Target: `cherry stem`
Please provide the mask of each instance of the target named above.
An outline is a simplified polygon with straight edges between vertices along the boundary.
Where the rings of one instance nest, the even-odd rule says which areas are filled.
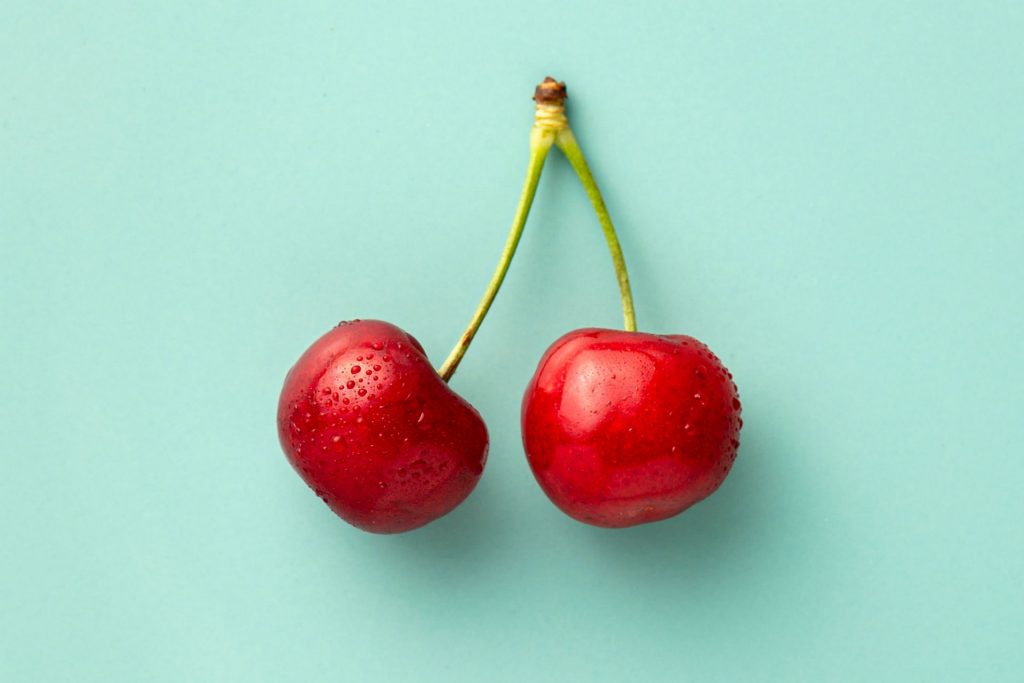
[[[495,271],[467,328],[438,371],[442,379],[447,383],[452,377],[490,308],[501,286],[519,243],[537,188],[546,158],[554,140],[554,131],[547,129],[536,122],[531,134],[530,155],[526,177],[512,225]]]
[[[443,381],[448,382],[454,374],[489,310],[501,286],[520,241],[542,172],[545,161],[552,145],[558,146],[566,156],[581,182],[592,204],[609,248],[619,285],[625,330],[636,331],[635,314],[629,278],[623,253],[605,203],[580,147],[569,126],[564,109],[565,85],[548,77],[535,89],[536,113],[530,139],[530,155],[526,177],[512,225],[495,271],[467,328],[438,371]]]
[[[600,224],[611,255],[619,287],[625,331],[635,332],[637,328],[630,282],[624,256],[613,224],[599,189],[586,161],[585,157],[570,128],[566,126],[563,130],[559,131],[555,139],[555,145],[561,149],[574,169],[590,200]]]

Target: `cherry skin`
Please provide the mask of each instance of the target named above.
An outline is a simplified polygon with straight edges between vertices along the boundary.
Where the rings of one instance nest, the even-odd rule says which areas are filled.
[[[416,529],[450,512],[470,494],[481,476],[488,451],[487,429],[477,411],[447,386],[429,362],[420,343],[400,328],[382,321],[364,320],[341,323],[312,344],[287,374],[278,404],[278,431],[283,450],[297,472],[337,515],[358,528],[375,533],[396,533]]]
[[[580,329],[562,336],[546,351],[524,395],[522,411],[522,435],[528,460],[537,481],[554,504],[571,517],[596,526],[616,528],[657,521],[674,516],[713,493],[727,476],[738,450],[741,406],[731,375],[703,343],[683,335],[659,335],[603,329]]]

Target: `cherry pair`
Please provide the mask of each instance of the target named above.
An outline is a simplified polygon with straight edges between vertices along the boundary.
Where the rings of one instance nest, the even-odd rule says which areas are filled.
[[[367,320],[342,323],[314,342],[288,373],[278,406],[278,431],[285,454],[308,485],[342,518],[361,529],[382,534],[413,530],[450,512],[470,494],[484,470],[489,436],[478,412],[447,385],[498,292],[522,234],[547,154],[553,145],[564,151],[592,202],[611,252],[622,295],[625,330],[583,329],[569,332],[547,349],[527,389],[522,404],[523,447],[538,483],[556,506],[577,520],[604,527],[623,527],[672,517],[715,491],[729,472],[739,444],[740,404],[731,374],[705,345],[689,336],[637,333],[628,276],[614,228],[595,182],[564,115],[565,86],[548,77],[536,90],[537,113],[532,131],[527,179],[500,263],[469,326],[441,368],[435,372],[417,339],[390,323]]]

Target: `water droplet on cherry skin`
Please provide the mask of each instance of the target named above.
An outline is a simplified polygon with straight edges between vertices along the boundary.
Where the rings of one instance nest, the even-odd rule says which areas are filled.
[[[361,371],[361,367],[358,365],[353,365],[350,371],[352,375],[359,374]]]
[[[383,349],[383,345],[381,341],[376,341],[371,344],[373,349],[379,351]]]

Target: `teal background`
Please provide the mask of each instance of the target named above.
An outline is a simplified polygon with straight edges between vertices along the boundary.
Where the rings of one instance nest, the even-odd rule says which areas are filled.
[[[2,372],[0,679],[7,681],[959,681],[1024,679],[1024,461],[1021,257],[1024,253],[1024,10],[1019,3],[561,3],[516,1],[504,7],[468,3],[4,3],[0,13],[0,368]],[[717,495],[672,521],[618,532],[585,527],[559,514],[533,482],[519,444],[517,407],[544,347],[571,327],[620,324],[614,277],[595,220],[563,157],[552,156],[517,260],[493,311],[452,385],[480,409],[493,435],[490,462],[476,493],[449,517],[412,534],[382,538],[358,532],[334,517],[289,468],[278,446],[273,419],[283,374],[309,343],[341,318],[379,317],[404,326],[439,364],[466,323],[499,254],[525,169],[533,85],[548,72],[569,82],[573,126],[602,184],[631,267],[642,329],[696,335],[715,349],[737,376],[746,420],[738,465]]]

